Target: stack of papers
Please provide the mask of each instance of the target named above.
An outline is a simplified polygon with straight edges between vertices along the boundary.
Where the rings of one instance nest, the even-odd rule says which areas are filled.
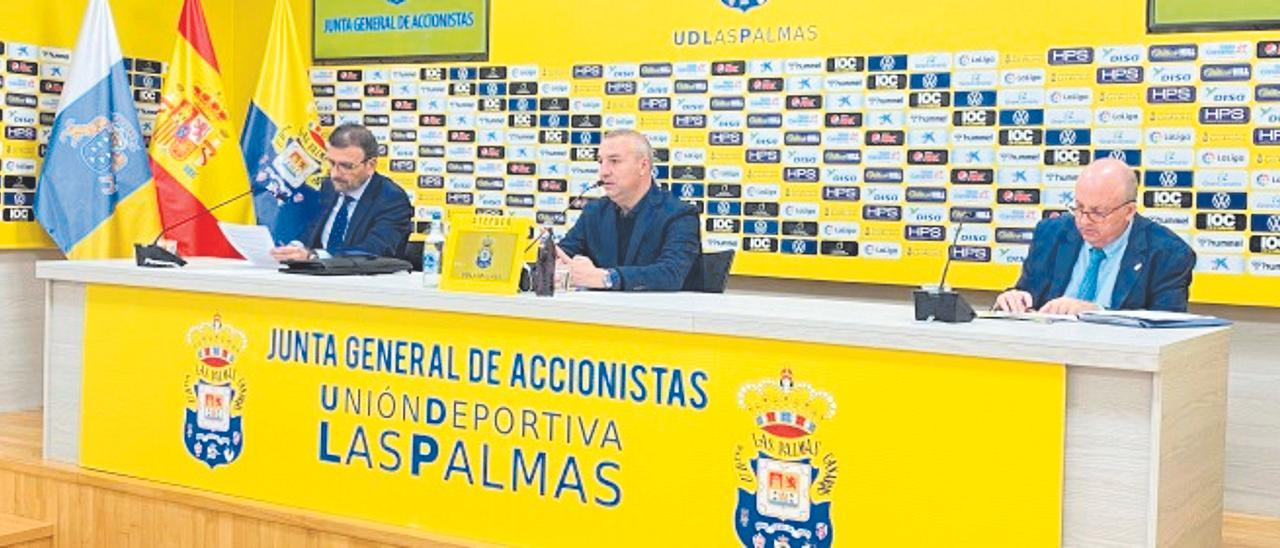
[[[1066,321],[1074,322],[1078,320],[1077,316],[1068,314],[1052,314],[1032,311],[1022,312],[1011,312],[996,310],[987,311],[983,310],[981,311],[976,311],[977,317],[983,319],[1002,319],[1032,321],[1043,323],[1050,323]]]
[[[1207,327],[1231,325],[1231,321],[1218,317],[1176,312],[1136,310],[1107,310],[1082,313],[1079,317],[1080,321],[1124,326],[1148,328]]]

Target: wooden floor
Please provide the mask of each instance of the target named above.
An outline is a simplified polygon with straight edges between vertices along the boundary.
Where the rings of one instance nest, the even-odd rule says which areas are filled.
[[[456,540],[425,537],[404,529],[354,523],[340,518],[329,518],[308,512],[281,510],[277,507],[213,495],[196,494],[181,488],[158,486],[154,483],[80,470],[76,467],[41,461],[42,413],[38,410],[0,414],[0,513],[12,513],[32,518],[47,518],[48,502],[16,500],[21,494],[17,484],[24,482],[31,497],[39,497],[32,485],[40,481],[13,477],[23,471],[50,470],[52,476],[70,474],[75,484],[90,485],[114,481],[122,484],[123,496],[150,497],[172,506],[183,504],[196,507],[192,517],[223,522],[203,524],[204,530],[175,544],[174,531],[165,530],[166,545],[202,546],[472,546],[476,544]],[[1223,548],[1280,548],[1280,520],[1240,514],[1227,514],[1224,519]],[[94,531],[89,539],[106,540],[107,544],[84,540],[92,545],[150,546],[144,530],[126,531]],[[217,512],[216,507],[219,500],[228,505],[238,504],[249,509],[240,516],[198,516],[201,510]],[[90,512],[95,504],[108,503],[115,494],[94,493],[92,500],[84,501],[81,511]],[[58,515],[56,529],[64,530],[70,522],[72,531],[85,520],[76,516]],[[184,510],[165,507],[162,511],[189,519]],[[274,518],[282,524],[274,529],[257,521],[270,521]],[[208,500],[183,500],[184,491],[188,497]],[[224,509],[222,513],[237,514]]]

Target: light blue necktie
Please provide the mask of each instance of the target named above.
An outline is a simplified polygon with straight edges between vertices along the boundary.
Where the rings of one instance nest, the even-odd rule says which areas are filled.
[[[1098,277],[1101,263],[1105,259],[1106,255],[1103,250],[1096,248],[1090,248],[1089,253],[1089,259],[1083,279],[1078,291],[1078,299],[1088,302],[1094,302],[1097,292]]]
[[[333,221],[328,238],[325,245],[325,249],[331,254],[335,254],[341,251],[346,231],[349,221],[348,207],[350,199],[348,195],[343,195],[341,203]]]

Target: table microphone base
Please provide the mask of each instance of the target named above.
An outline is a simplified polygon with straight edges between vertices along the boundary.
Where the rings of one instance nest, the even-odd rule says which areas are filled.
[[[155,267],[160,268],[185,266],[188,262],[176,254],[169,251],[158,245],[153,244],[149,245],[139,244],[135,244],[135,258],[137,266],[144,267]]]
[[[913,291],[915,319],[921,321],[932,319],[943,323],[960,323],[971,322],[976,317],[976,313],[960,294],[951,290],[936,291],[936,290],[921,289]]]

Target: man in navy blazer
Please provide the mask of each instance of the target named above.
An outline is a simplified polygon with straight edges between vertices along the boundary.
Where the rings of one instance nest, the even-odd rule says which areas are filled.
[[[351,124],[338,127],[330,136],[327,151],[330,175],[321,185],[319,210],[302,235],[304,240],[274,249],[271,254],[278,260],[300,260],[346,255],[361,255],[403,257],[412,224],[413,209],[406,192],[392,180],[375,172],[378,149],[376,139],[368,129],[359,125]]]
[[[607,199],[594,200],[586,206],[574,225],[558,245],[558,261],[569,268],[570,284],[579,287],[597,289],[639,291],[679,291],[700,251],[699,221],[696,208],[679,200],[652,181],[652,146],[642,134],[628,130],[617,130],[607,134],[602,141],[598,154],[600,165],[599,176]]]
[[[1081,174],[1075,189],[1075,202],[1069,206],[1071,214],[1041,221],[1036,228],[1019,280],[1014,287],[998,296],[996,304],[999,309],[1015,312],[1037,309],[1044,313],[1071,314],[1100,309],[1138,309],[1185,311],[1196,258],[1192,248],[1170,230],[1136,214],[1137,182],[1133,169],[1115,158],[1092,162]]]

